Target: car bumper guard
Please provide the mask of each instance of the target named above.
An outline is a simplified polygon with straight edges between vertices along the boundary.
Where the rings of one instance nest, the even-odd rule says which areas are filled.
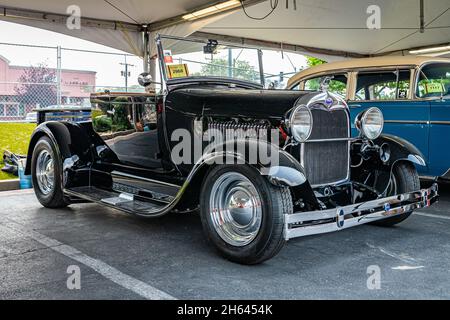
[[[436,183],[428,189],[378,199],[370,201],[337,208],[306,212],[299,212],[285,216],[285,239],[288,240],[293,238],[339,231],[360,225],[400,215],[417,209],[429,207],[434,203],[438,201],[438,185]]]

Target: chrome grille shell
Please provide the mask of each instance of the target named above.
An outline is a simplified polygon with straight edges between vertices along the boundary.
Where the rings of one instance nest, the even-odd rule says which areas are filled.
[[[300,146],[300,160],[302,165],[305,169],[306,175],[310,183],[314,187],[340,183],[346,181],[350,178],[350,117],[348,107],[344,102],[328,104],[323,101],[316,101],[309,105],[313,116],[313,128],[310,138]]]

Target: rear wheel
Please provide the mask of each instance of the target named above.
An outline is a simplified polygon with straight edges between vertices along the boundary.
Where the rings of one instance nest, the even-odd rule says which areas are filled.
[[[206,235],[222,256],[234,262],[245,264],[258,264],[275,256],[281,249],[285,243],[284,234],[284,216],[293,212],[292,202],[290,191],[286,188],[275,187],[251,167],[242,165],[214,167],[205,178],[200,197],[200,211],[203,228]]]
[[[37,143],[34,149],[32,157],[32,177],[33,185],[36,196],[41,204],[45,207],[52,208],[61,208],[68,205],[64,198],[62,187],[62,172],[61,165],[62,161],[58,155],[57,148],[48,137],[43,136]]]
[[[388,191],[387,196],[390,196],[416,191],[420,189],[420,182],[418,174],[414,165],[408,162],[399,162],[395,167],[392,172]],[[376,221],[371,224],[384,227],[390,227],[400,223],[407,219],[412,213],[412,211],[396,216],[382,220]]]

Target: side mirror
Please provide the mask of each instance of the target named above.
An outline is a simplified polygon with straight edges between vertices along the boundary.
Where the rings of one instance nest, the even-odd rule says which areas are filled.
[[[268,86],[268,90],[276,90],[278,86],[278,82],[277,81],[274,81],[270,82]]]
[[[140,74],[138,78],[138,82],[141,86],[145,87],[149,86],[149,85],[154,83],[153,79],[150,73],[145,73]]]

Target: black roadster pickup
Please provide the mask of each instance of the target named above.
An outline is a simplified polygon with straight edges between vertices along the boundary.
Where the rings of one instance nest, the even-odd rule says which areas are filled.
[[[66,122],[45,122],[39,125],[31,139],[26,170],[32,176],[36,195],[44,207],[59,208],[78,202],[91,201],[145,218],[157,218],[172,212],[186,213],[199,210],[205,235],[225,258],[244,264],[257,264],[275,256],[289,239],[304,236],[337,231],[367,223],[382,226],[392,226],[408,218],[415,209],[428,207],[438,199],[437,185],[421,190],[415,166],[425,166],[424,158],[415,146],[400,138],[382,134],[384,122],[382,113],[376,108],[367,109],[357,117],[355,125],[361,134],[358,138],[350,138],[351,126],[348,107],[340,98],[327,92],[325,81],[320,92],[264,90],[265,77],[260,50],[223,45],[215,41],[186,40],[162,36],[157,39],[160,71],[141,75],[140,82],[146,89],[146,94],[114,93],[92,95],[92,120],[80,123]]]

